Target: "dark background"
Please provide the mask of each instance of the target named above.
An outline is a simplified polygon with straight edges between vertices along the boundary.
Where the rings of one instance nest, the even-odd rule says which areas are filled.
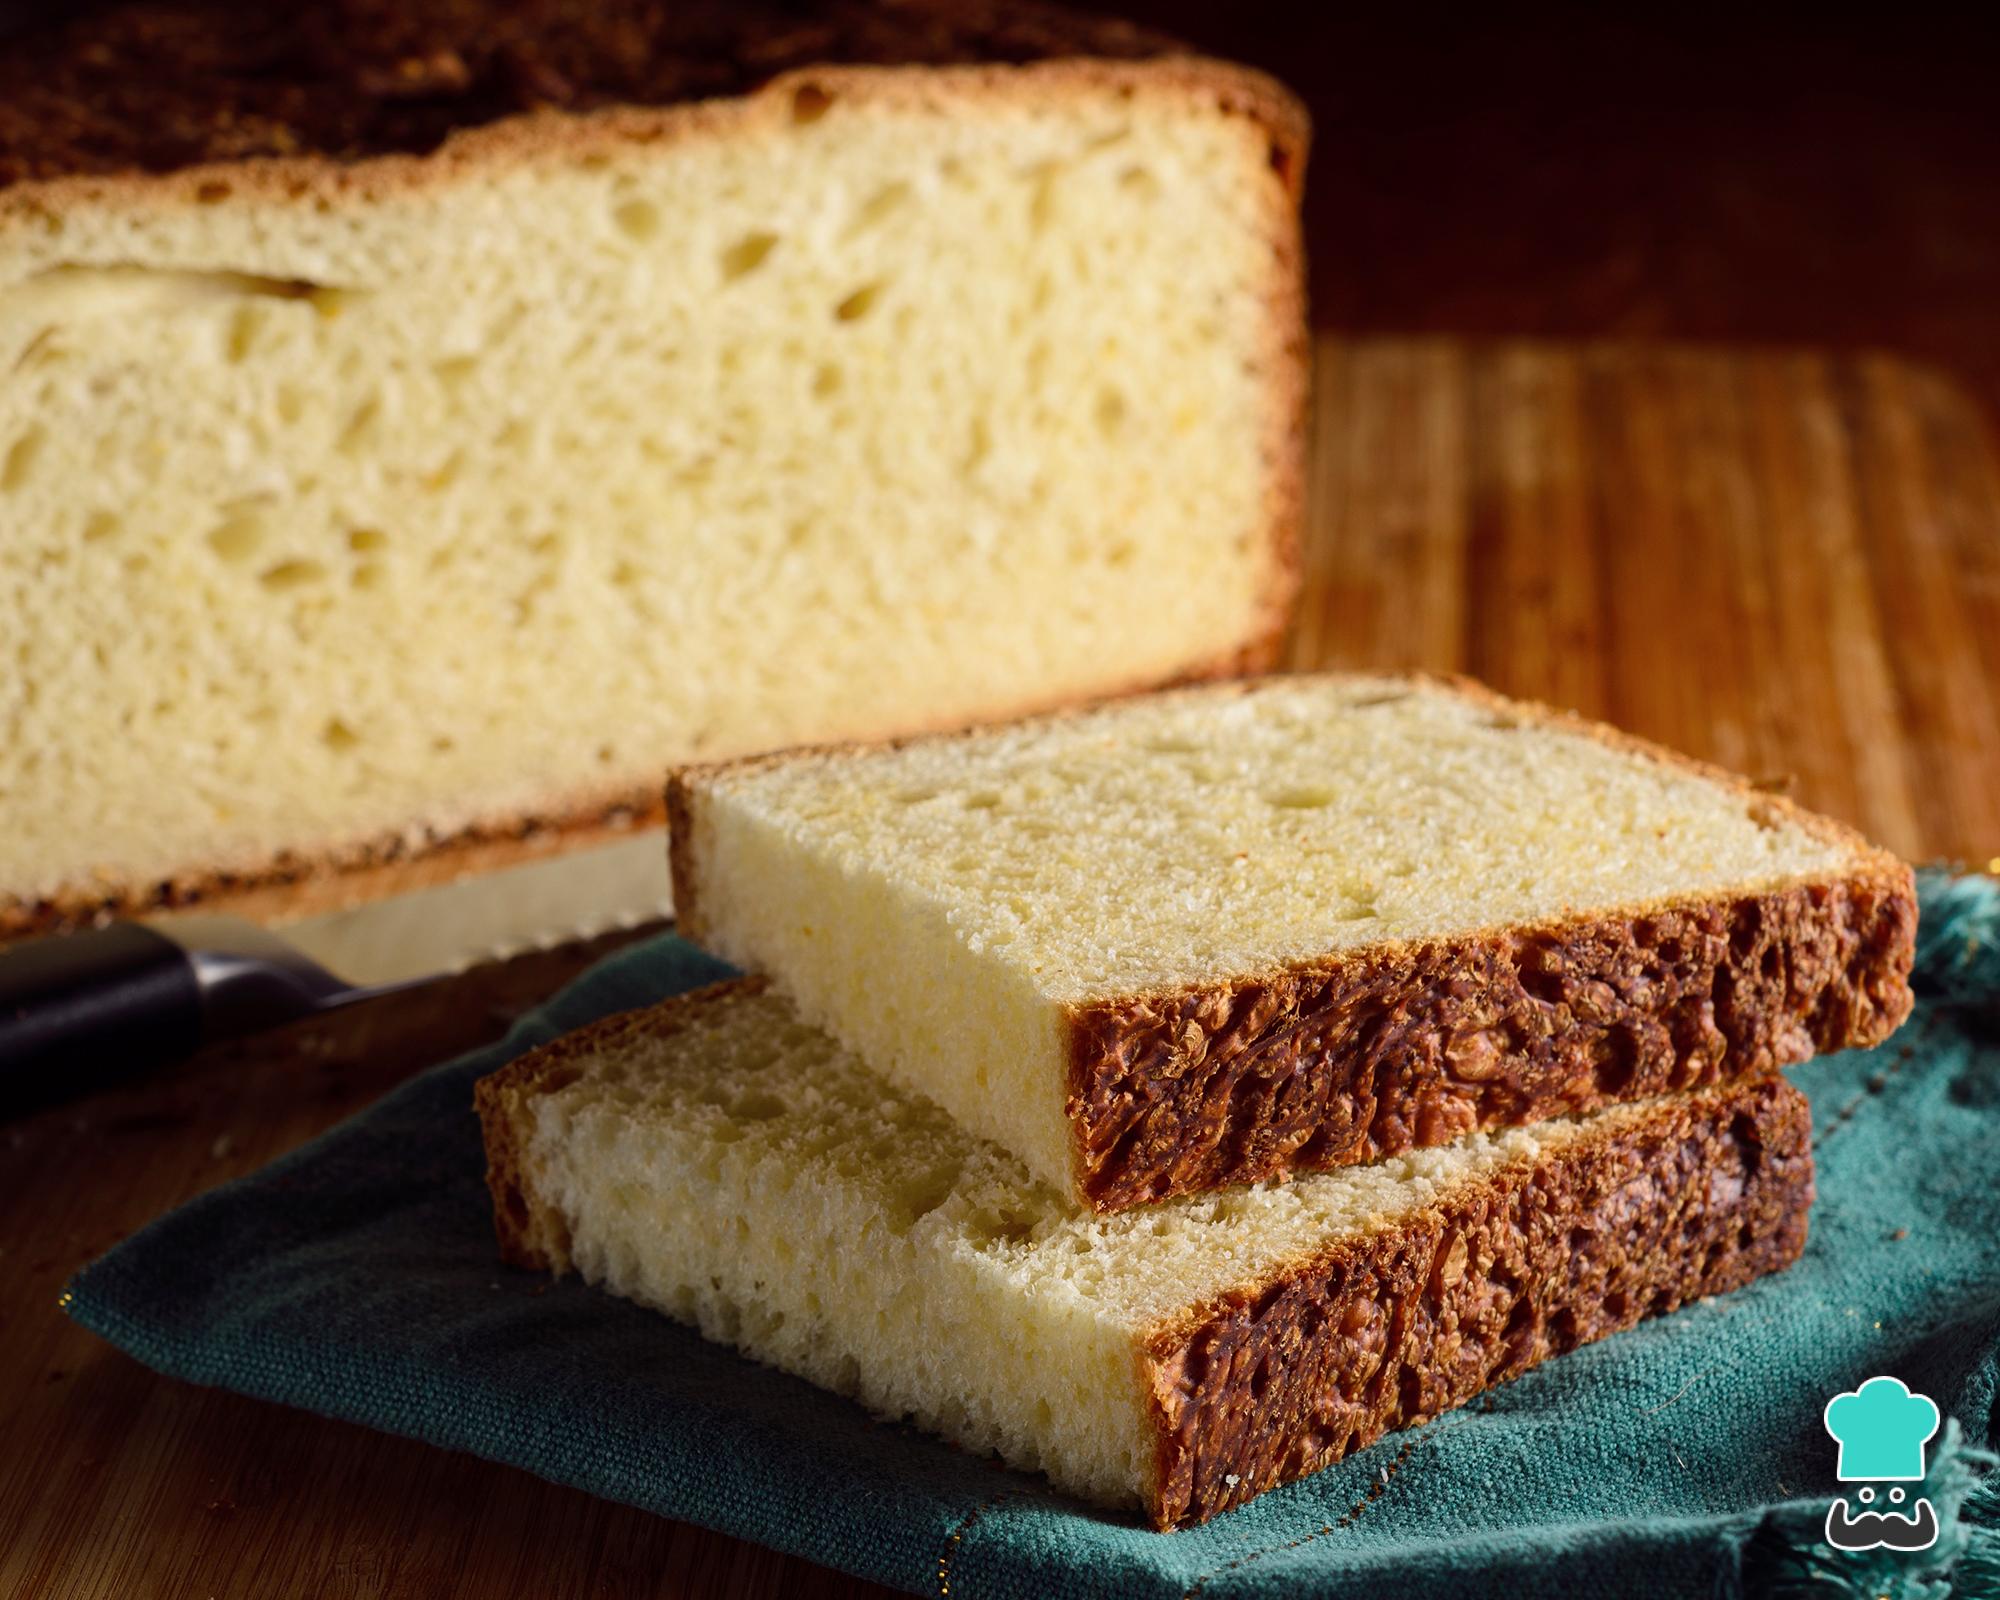
[[[1820,8],[1605,7],[1602,11],[1340,5],[1129,0],[1102,6],[1276,73],[1308,101],[1316,126],[1308,205],[1314,322],[1344,332],[1714,340],[1891,350],[1952,372],[2000,419],[2000,6]]]

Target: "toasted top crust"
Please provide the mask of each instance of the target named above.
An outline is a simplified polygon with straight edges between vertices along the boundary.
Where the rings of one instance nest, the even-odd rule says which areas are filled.
[[[320,156],[346,162],[379,155],[429,153],[454,133],[537,109],[584,111],[615,105],[662,106],[742,94],[803,66],[934,66],[1023,63],[1061,58],[1142,59],[1176,52],[1172,40],[1125,23],[1012,0],[938,0],[885,4],[853,0],[753,0],[663,5],[654,0],[340,0],[336,3],[254,8],[224,0],[113,0],[14,29],[0,54],[0,186],[75,176],[152,172],[254,158]]]

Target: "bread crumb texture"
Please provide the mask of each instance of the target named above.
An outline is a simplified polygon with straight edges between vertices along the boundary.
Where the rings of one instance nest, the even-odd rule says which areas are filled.
[[[1150,1439],[1141,1428],[1134,1341],[1147,1330],[1337,1234],[1386,1228],[1445,1188],[1574,1136],[1574,1124],[1554,1124],[1299,1183],[1198,1197],[1104,1219],[1077,1214],[997,1147],[971,1137],[928,1101],[888,1085],[768,991],[689,1008],[655,1031],[642,1024],[581,1058],[567,1084],[526,1101],[531,1130],[524,1157],[537,1203],[564,1219],[571,1265],[586,1278],[699,1326],[706,1335],[960,1440],[1054,1475],[1095,1499],[1128,1499],[1150,1472]]]
[[[164,200],[135,179],[0,213],[0,740],[0,895],[15,902],[337,849],[383,837],[434,838],[607,795],[648,804],[669,761],[988,717],[1196,671],[1267,637],[1285,544],[1273,442],[1291,387],[1280,285],[1292,203],[1256,120],[1178,77],[1148,91],[1072,73],[1033,89],[1003,72],[895,94],[770,92],[690,109],[686,127],[617,111],[510,125],[540,133],[394,181],[246,182]]]
[[[932,1104],[879,1078],[754,978],[600,1025],[485,1081],[480,1090],[502,1234],[516,1260],[569,1272],[693,1324],[713,1339],[1109,1504],[1146,1506],[1162,1521],[1209,1514],[1423,1414],[1396,1409],[1412,1394],[1455,1405],[1482,1386],[1483,1358],[1507,1370],[1637,1318],[1657,1289],[1657,1310],[1781,1263],[1799,1244],[1811,1162],[1763,1151],[1759,1106],[1783,1085],[1620,1107],[1585,1120],[1556,1120],[1280,1185],[1186,1197],[1104,1218],[1079,1213],[1006,1152],[971,1135]],[[1247,1403],[1271,1377],[1215,1357],[1222,1344],[1285,1365],[1245,1330],[1274,1305],[1326,1301],[1302,1349],[1341,1381],[1261,1414]],[[1573,1305],[1562,1282],[1507,1274],[1451,1232],[1491,1226],[1493,1251],[1545,1233],[1514,1212],[1546,1205],[1593,1268],[1577,1279],[1584,1292],[1617,1292],[1615,1308]],[[1466,1352],[1398,1376],[1389,1325],[1429,1328],[1427,1316],[1460,1327]],[[1633,1160],[1684,1192],[1639,1206]],[[1630,1144],[1593,1187],[1587,1153]],[[1380,1278],[1382,1304],[1349,1290]],[[1759,1171],[1793,1172],[1766,1194]]]
[[[690,773],[675,895],[695,935],[734,963],[772,974],[816,1024],[1023,1157],[1052,1183],[1075,1171],[1077,1099],[1093,1090],[1072,1080],[1075,1019],[1091,1009],[1174,1018],[1183,995],[1219,997],[1188,1024],[1187,1049],[1159,1070],[1193,1072],[1217,1034],[1283,1032],[1289,1012],[1235,1016],[1244,982],[1353,956],[1393,976],[1424,943],[1581,917],[1628,918],[1681,896],[1714,901],[1880,864],[1860,840],[1719,775],[1541,710],[1435,680],[1325,675],[1168,693],[952,737],[751,762]],[[1370,1037],[1364,1010],[1318,1048],[1359,1046]],[[1907,925],[1899,968],[1882,981],[1907,1010]],[[1229,1125],[1231,1138],[1259,1136],[1254,1106]],[[1141,1111],[1154,1091],[1139,1083],[1126,1099]]]
[[[1842,864],[1853,847],[1783,816],[1762,799],[1686,764],[1660,760],[1439,685],[1362,677],[1316,677],[1136,699],[1092,712],[823,760],[776,762],[721,775],[711,792],[715,812],[789,850],[894,884],[906,903],[939,907],[957,942],[1061,1002],[1120,996],[1386,941],[1429,938],[1714,889],[1771,887]],[[734,903],[745,891],[733,874],[718,890]]]

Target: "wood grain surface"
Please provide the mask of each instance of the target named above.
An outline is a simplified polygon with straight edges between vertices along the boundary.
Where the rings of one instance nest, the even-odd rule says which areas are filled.
[[[1948,381],[1893,360],[1787,352],[1365,341],[1320,350],[1308,578],[1291,663],[1464,670],[1774,780],[1911,857],[1988,860],[2000,851],[2000,475],[1981,415]],[[71,1272],[155,1214],[288,1149],[423,1067],[481,1041],[618,941],[516,961],[199,1059],[172,1075],[0,1127],[0,1596],[167,1597],[850,1595],[881,1592],[804,1562],[612,1505],[476,1460],[157,1377],[67,1322],[55,1302]]]

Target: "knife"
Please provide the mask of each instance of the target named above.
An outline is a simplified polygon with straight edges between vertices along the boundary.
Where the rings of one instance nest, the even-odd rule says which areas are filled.
[[[606,845],[469,878],[363,906],[269,927],[238,917],[202,912],[164,914],[0,949],[0,1116],[72,1097],[185,1057],[203,1046],[414,986],[483,963],[671,916],[664,833],[655,828]]]

